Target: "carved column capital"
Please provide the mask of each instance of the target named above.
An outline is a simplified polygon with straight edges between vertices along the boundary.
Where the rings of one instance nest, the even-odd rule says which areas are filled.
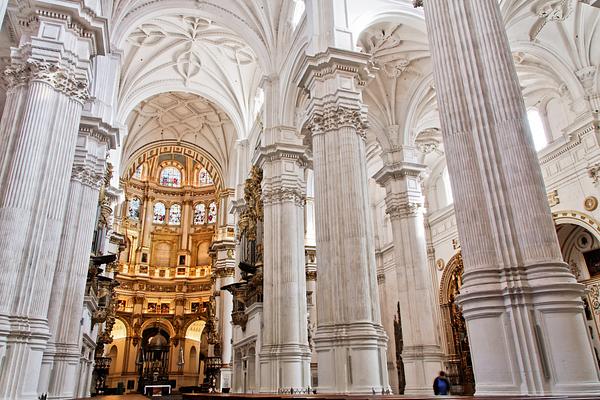
[[[71,180],[77,182],[78,182],[95,190],[100,190],[104,183],[105,179],[104,174],[97,172],[92,166],[88,165],[74,165],[72,169]]]
[[[360,136],[366,140],[366,133],[368,128],[368,124],[366,111],[362,108],[352,108],[345,106],[340,106],[332,104],[315,111],[309,123],[309,129],[314,135],[338,130],[344,127],[350,127],[355,128]]]
[[[29,60],[23,63],[14,63],[6,67],[3,76],[4,82],[9,90],[22,85],[25,85],[32,81],[38,81],[46,83],[50,85],[56,90],[81,103],[85,102],[89,99],[88,80],[78,76],[73,72],[64,67],[54,63],[45,62],[34,60]]]
[[[305,197],[303,192],[301,188],[293,187],[279,187],[263,191],[262,196],[263,203],[265,206],[287,202],[294,202],[297,206],[302,207],[305,205]]]
[[[386,207],[386,212],[392,220],[398,218],[404,218],[417,216],[422,210],[423,204],[414,202],[407,202],[403,203],[395,203],[390,205]]]

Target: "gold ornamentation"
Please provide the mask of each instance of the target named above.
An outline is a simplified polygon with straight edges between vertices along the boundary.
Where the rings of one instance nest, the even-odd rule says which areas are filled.
[[[317,279],[317,271],[306,271],[306,280],[309,281],[316,281]]]
[[[436,261],[436,267],[438,271],[443,271],[445,267],[445,261],[441,258]]]
[[[556,205],[560,204],[560,200],[558,196],[558,191],[556,190],[550,191],[552,192],[547,193],[548,202],[550,207],[556,206]]]
[[[588,211],[593,211],[597,209],[598,205],[598,200],[596,197],[592,196],[589,196],[585,198],[584,203],[584,208]]]

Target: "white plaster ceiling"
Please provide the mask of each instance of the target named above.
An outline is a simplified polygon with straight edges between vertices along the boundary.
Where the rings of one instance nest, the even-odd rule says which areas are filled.
[[[256,114],[253,101],[261,74],[254,52],[242,39],[231,30],[208,19],[187,15],[171,14],[152,18],[145,20],[128,34],[124,44],[124,53],[120,87],[120,109],[124,112],[128,112],[132,106],[152,95],[163,92],[176,90],[199,94],[211,100],[228,113],[236,128],[238,137],[244,137]]]
[[[232,159],[236,137],[235,129],[232,122],[226,113],[212,102],[195,94],[180,92],[167,92],[152,97],[141,102],[130,114],[127,120],[128,134],[123,144],[122,166],[129,165],[130,157],[143,147],[149,144],[164,141],[194,144],[208,152],[219,164],[223,171],[227,171]]]

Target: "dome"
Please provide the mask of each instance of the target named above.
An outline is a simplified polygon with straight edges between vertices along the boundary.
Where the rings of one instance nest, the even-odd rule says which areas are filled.
[[[162,334],[159,333],[149,339],[148,344],[151,347],[164,347],[168,345],[168,341],[167,340]]]

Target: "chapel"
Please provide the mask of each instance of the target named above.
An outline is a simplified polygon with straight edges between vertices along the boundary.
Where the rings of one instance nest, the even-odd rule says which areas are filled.
[[[600,398],[600,0],[0,0],[0,400],[162,398],[166,399],[340,397],[356,395],[390,398],[427,398],[439,394],[508,398]]]

